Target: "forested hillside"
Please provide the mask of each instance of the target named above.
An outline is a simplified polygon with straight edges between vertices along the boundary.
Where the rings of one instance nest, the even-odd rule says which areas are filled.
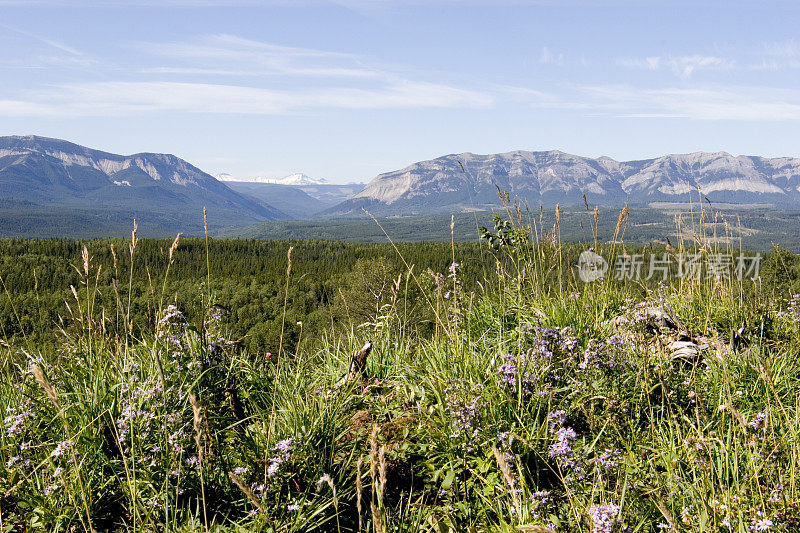
[[[293,248],[286,311],[285,332],[290,348],[300,335],[299,321],[304,323],[304,335],[309,339],[329,327],[354,328],[369,318],[394,296],[414,303],[417,286],[405,273],[404,259],[426,286],[435,285],[435,273],[446,273],[454,254],[464,262],[463,283],[471,289],[493,265],[494,259],[476,243],[441,243],[399,244],[397,251],[390,245],[355,244],[325,241],[208,240],[208,249],[203,239],[180,239],[170,261],[171,240],[138,239],[131,264],[130,241],[110,239],[93,241],[0,239],[0,275],[4,284],[0,299],[0,339],[26,338],[33,343],[52,340],[60,328],[69,328],[77,310],[71,286],[83,297],[88,289],[98,309],[104,309],[105,328],[114,333],[123,331],[130,293],[130,325],[135,333],[152,328],[159,308],[172,303],[183,309],[189,319],[202,321],[203,297],[210,295],[211,303],[228,310],[225,321],[233,336],[252,350],[276,351],[283,318],[288,249]],[[431,316],[420,305],[406,307],[416,328],[431,328]],[[85,245],[89,255],[88,278],[84,270],[82,251]]]

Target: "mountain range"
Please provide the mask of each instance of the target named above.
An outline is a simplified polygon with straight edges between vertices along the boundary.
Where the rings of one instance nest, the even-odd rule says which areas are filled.
[[[39,224],[44,213],[51,221],[54,214],[67,219],[77,211],[90,218],[100,215],[100,219],[125,219],[129,228],[134,217],[143,225],[150,223],[180,231],[196,231],[203,227],[203,207],[208,208],[210,227],[251,224],[260,221],[287,218],[286,214],[264,202],[234,191],[210,175],[174,155],[153,153],[142,153],[126,156],[99,151],[61,140],[35,136],[0,136],[0,197],[4,209],[12,209],[19,214],[20,223]]]
[[[377,216],[415,216],[496,210],[502,206],[497,191],[505,191],[532,207],[589,205],[648,207],[702,202],[790,210],[800,210],[800,159],[734,156],[724,152],[680,154],[633,161],[617,161],[608,157],[588,158],[556,151],[521,151],[484,155],[468,153],[446,155],[380,175],[367,184],[334,185],[298,173],[281,179],[279,183],[221,181],[172,154],[142,153],[124,156],[87,148],[67,141],[35,136],[0,137],[0,236],[47,236],[97,237],[127,235],[134,218],[155,237],[176,233],[203,234],[203,206],[208,209],[210,230],[241,228],[262,222],[291,219],[320,219],[364,217],[364,209]]]
[[[498,188],[534,207],[560,204],[564,206],[584,204],[618,206],[627,202],[638,207],[660,202],[708,201],[741,204],[756,204],[785,208],[800,208],[800,158],[766,158],[754,156],[734,156],[724,152],[711,153],[701,152],[622,162],[607,157],[589,158],[556,151],[514,151],[500,154],[480,155],[469,153],[453,154],[413,164],[403,169],[379,175],[354,197],[323,212],[325,216],[363,215],[364,208],[377,215],[420,215],[447,212],[479,211],[499,208]]]

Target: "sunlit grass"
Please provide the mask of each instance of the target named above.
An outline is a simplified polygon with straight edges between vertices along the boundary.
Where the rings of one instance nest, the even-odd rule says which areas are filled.
[[[421,281],[408,273],[387,283],[417,283],[431,309],[429,336],[409,327],[399,289],[386,298],[368,321],[317,334],[315,342],[300,340],[296,353],[252,354],[227,339],[218,308],[208,309],[202,323],[188,324],[178,308],[162,308],[157,327],[139,339],[109,329],[92,287],[94,272],[88,255],[80,265],[84,284],[75,294],[72,325],[64,328],[62,350],[44,360],[26,343],[6,347],[0,404],[6,414],[0,436],[0,527],[5,530],[282,531],[532,531],[791,531],[800,526],[797,473],[800,469],[800,365],[797,360],[800,315],[782,300],[738,279],[703,278],[694,282],[671,278],[662,284],[619,283],[609,277],[587,284],[578,281],[555,231],[549,237],[516,221],[510,238],[496,248],[497,267],[473,294],[459,288],[458,267]],[[348,379],[353,352],[372,340],[365,379]],[[659,328],[648,313],[651,308],[665,310],[688,331]],[[682,334],[697,345],[696,357],[676,357],[672,343]],[[612,243],[597,250],[613,259],[620,249]],[[741,331],[744,342],[732,349],[731,330]]]

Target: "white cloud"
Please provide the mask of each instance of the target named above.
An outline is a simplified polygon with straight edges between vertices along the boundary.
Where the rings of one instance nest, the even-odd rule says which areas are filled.
[[[285,114],[305,110],[326,108],[351,109],[486,107],[492,105],[493,97],[489,94],[438,84],[419,82],[405,82],[374,89],[334,88],[309,89],[300,91],[275,90],[241,86],[189,83],[159,82],[101,82],[93,83],[62,85],[57,90],[37,93],[31,101],[12,100],[0,101],[0,116],[91,116],[126,115],[168,111],[221,114]]]
[[[627,86],[593,86],[579,89],[598,111],[629,117],[664,116],[708,120],[782,121],[787,120],[800,120],[800,91],[757,87],[672,88],[644,89]]]
[[[789,39],[787,40],[778,42],[764,43],[763,48],[765,55],[781,58],[786,58],[791,59],[800,58],[800,44],[794,39]]]
[[[699,70],[729,70],[735,67],[734,61],[730,59],[716,56],[696,54],[691,55],[677,56],[652,56],[644,58],[620,58],[616,63],[620,66],[632,68],[641,68],[656,71],[662,68],[668,68],[676,75],[681,77],[688,78],[694,73]]]
[[[634,118],[677,118],[701,120],[780,121],[791,121],[800,120],[800,90],[745,86],[709,86],[694,88],[674,87],[644,88],[627,85],[602,85],[586,86],[564,85],[557,94],[516,87],[502,87],[497,90],[505,95],[505,100],[523,104],[538,109],[550,109],[571,110],[582,113],[586,116],[610,116]]]
[[[248,39],[228,34],[206,35],[191,41],[157,42],[140,42],[134,44],[135,48],[153,56],[180,62],[179,66],[163,66],[144,69],[144,73],[196,74],[277,75],[290,76],[356,78],[394,78],[391,74],[380,69],[367,66],[366,61],[358,55],[305,48],[285,46]]]

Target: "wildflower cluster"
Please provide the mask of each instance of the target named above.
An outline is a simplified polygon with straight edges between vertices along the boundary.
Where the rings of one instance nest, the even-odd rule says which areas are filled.
[[[6,416],[3,421],[5,432],[7,437],[16,437],[24,434],[28,428],[28,423],[35,420],[36,416],[33,403],[30,399],[26,399],[24,403],[17,407],[8,407],[6,410]]]
[[[594,338],[589,340],[583,354],[583,358],[578,366],[582,370],[586,370],[593,368],[613,369],[624,362],[624,348],[626,341],[623,336],[616,334],[609,337],[605,342]]]
[[[607,504],[603,505],[592,505],[589,509],[588,513],[592,526],[592,533],[612,533],[617,531],[617,524],[619,520],[620,507],[613,504]]]
[[[236,343],[228,339],[223,331],[222,322],[224,311],[221,307],[213,306],[209,311],[205,324],[205,331],[207,343],[208,360],[207,364],[213,364],[212,358],[216,357],[226,350],[233,348]]]
[[[154,482],[165,483],[164,475],[175,486],[184,487],[197,481],[200,452],[197,447],[193,412],[188,400],[190,387],[196,387],[199,395],[210,402],[223,393],[216,390],[219,377],[206,371],[209,367],[208,351],[198,344],[197,336],[191,333],[183,313],[171,304],[162,311],[157,327],[157,341],[170,354],[155,373],[142,368],[137,360],[128,360],[122,368],[123,378],[120,389],[119,415],[115,421],[116,429],[113,437],[121,454],[135,457],[137,471],[150,471]],[[161,508],[161,502],[155,498],[152,508]],[[211,369],[217,369],[224,360],[220,359]],[[214,343],[222,337],[215,334]]]
[[[291,457],[291,453],[295,444],[296,444],[293,438],[287,438],[277,443],[273,448],[273,452],[275,455],[269,459],[269,464],[267,468],[267,476],[272,477],[276,475],[287,460]]]
[[[171,355],[170,370],[177,372],[188,370],[195,376],[200,374],[201,364],[199,354],[192,347],[188,333],[188,324],[182,312],[172,304],[163,310],[157,327],[158,339],[166,345]]]
[[[480,384],[469,385],[465,380],[460,379],[452,381],[444,391],[446,399],[446,410],[451,419],[453,431],[449,438],[456,439],[464,439],[462,445],[465,451],[473,449],[475,443],[483,428],[481,421],[481,411],[484,403],[481,394],[484,387]]]
[[[520,336],[519,343],[520,353],[516,355],[508,353],[502,356],[496,370],[498,376],[498,385],[514,393],[520,391],[527,396],[535,393],[541,396],[547,395],[552,386],[552,382],[559,378],[558,368],[552,364],[554,359],[570,355],[579,350],[579,342],[572,329],[568,327],[562,329],[544,328],[538,325],[527,325],[520,329]],[[544,374],[543,370],[550,370],[549,374]]]
[[[556,464],[562,469],[580,471],[580,468],[574,458],[574,451],[571,444],[576,440],[577,435],[573,428],[565,426],[566,420],[566,412],[563,410],[556,410],[549,413],[547,417],[548,431],[551,435],[555,436],[556,440],[549,448],[549,457],[555,460]]]
[[[767,419],[767,414],[764,412],[758,412],[753,416],[748,425],[752,430],[756,431],[760,429],[764,426]]]
[[[6,407],[6,416],[3,421],[3,426],[9,447],[9,457],[6,462],[6,467],[10,470],[21,468],[29,469],[33,465],[30,456],[30,441],[35,437],[32,433],[38,418],[34,404],[29,398],[23,403],[17,407]]]
[[[445,299],[453,298],[455,301],[461,293],[461,283],[458,276],[458,270],[461,264],[457,262],[453,262],[448,268],[448,273],[447,277],[452,285],[452,292],[448,290],[444,295]]]
[[[788,321],[795,324],[800,324],[800,294],[794,294],[788,301],[785,308],[781,308],[776,314],[777,317]]]

